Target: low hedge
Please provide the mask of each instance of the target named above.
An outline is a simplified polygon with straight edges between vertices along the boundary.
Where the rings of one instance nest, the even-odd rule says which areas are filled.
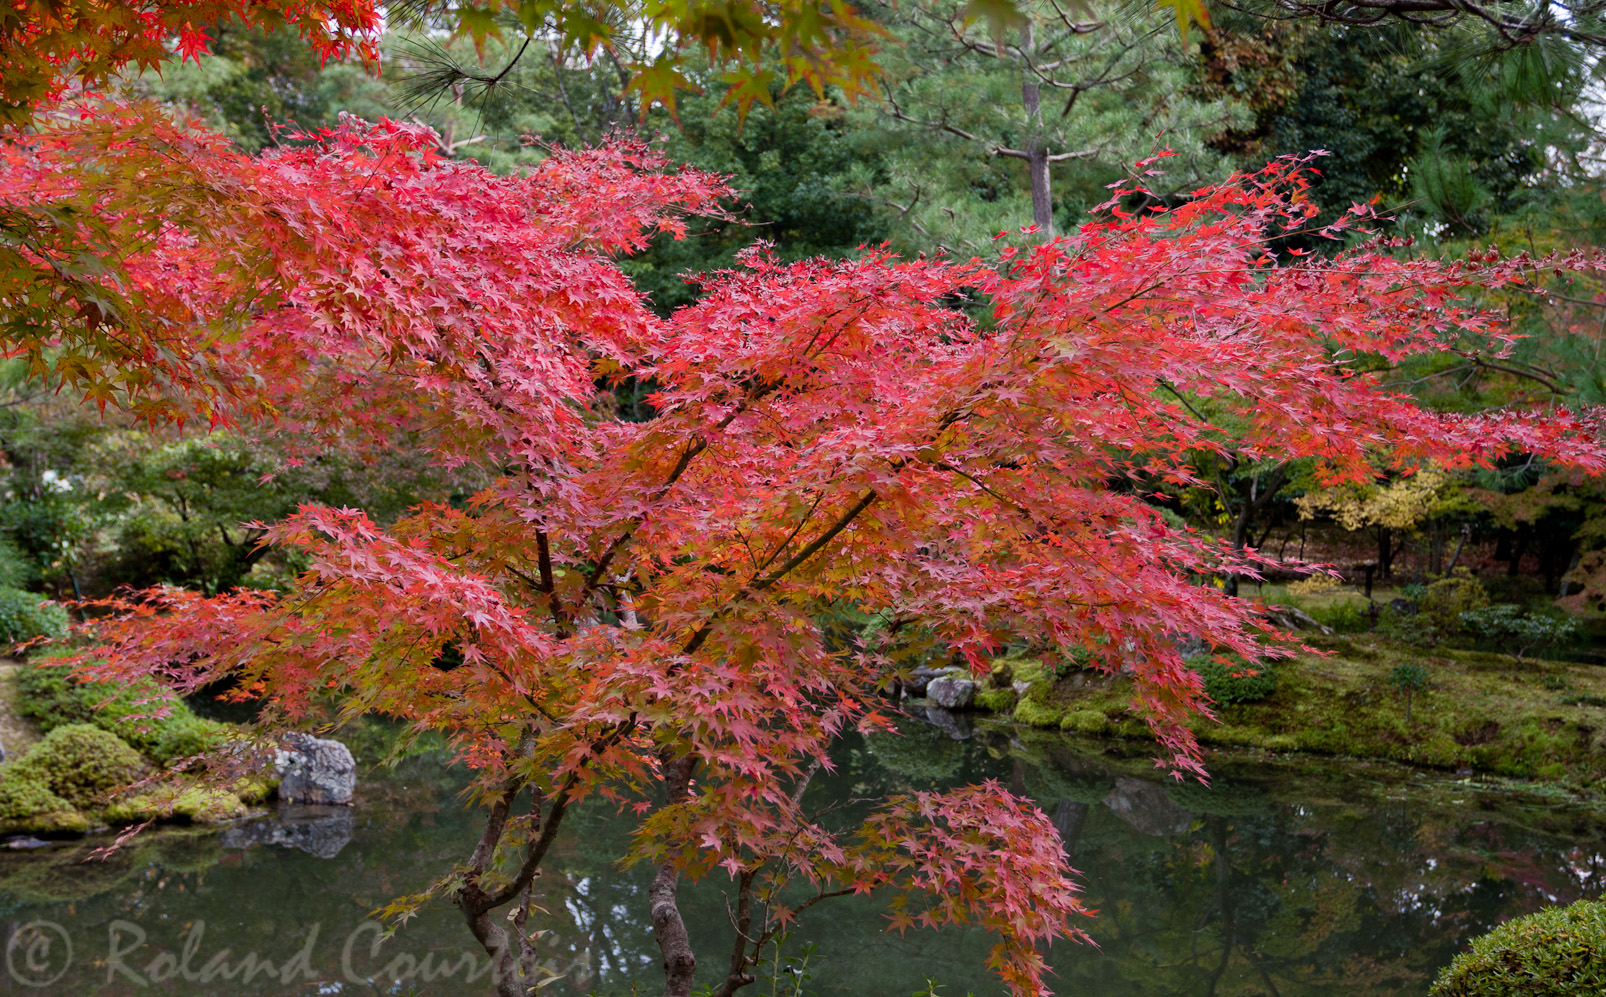
[[[8,587],[0,587],[0,644],[6,647],[41,637],[60,637],[67,632],[69,620],[67,612],[61,605],[45,602],[46,596]]]
[[[1567,907],[1553,908],[1509,921],[1472,942],[1470,950],[1457,957],[1440,975],[1431,989],[1431,997],[1599,997],[1606,992],[1606,901],[1580,901]]]
[[[101,682],[79,683],[66,668],[29,666],[19,669],[20,712],[37,720],[46,732],[68,724],[88,723],[117,735],[161,765],[204,753],[223,744],[229,733],[228,725],[197,716],[184,701],[177,699],[150,678],[120,685]],[[170,710],[165,717],[153,718],[148,715],[163,704]]]

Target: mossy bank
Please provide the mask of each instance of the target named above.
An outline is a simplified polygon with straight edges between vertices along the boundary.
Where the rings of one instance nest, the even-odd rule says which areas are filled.
[[[1516,659],[1507,655],[1451,650],[1424,651],[1378,639],[1307,636],[1307,643],[1322,654],[1305,654],[1276,663],[1271,676],[1255,676],[1242,702],[1219,702],[1216,721],[1197,717],[1190,725],[1202,744],[1215,746],[1388,760],[1438,768],[1542,780],[1593,793],[1606,793],[1606,668],[1591,665]],[[976,699],[976,707],[1010,717],[1018,724],[1105,737],[1150,738],[1142,718],[1131,707],[1131,680],[1080,670],[1055,677],[1033,658],[1006,659],[1014,681],[1031,683],[1020,696],[1010,689],[994,689]],[[1211,666],[1197,658],[1192,663],[1207,673]]]
[[[71,835],[106,826],[161,820],[211,824],[244,816],[249,805],[262,801],[273,791],[272,783],[258,779],[219,780],[197,765],[180,774],[168,770],[175,764],[223,745],[232,736],[231,726],[198,717],[181,701],[167,696],[155,685],[78,684],[58,669],[19,665],[1,709],[43,733],[43,740],[13,752],[0,767],[0,834]]]

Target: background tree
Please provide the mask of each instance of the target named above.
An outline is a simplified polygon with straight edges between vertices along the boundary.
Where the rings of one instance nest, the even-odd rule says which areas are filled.
[[[893,210],[910,233],[904,244],[967,253],[984,251],[998,230],[1033,223],[1046,234],[1055,231],[1056,203],[1069,218],[1102,199],[1104,186],[1124,176],[1129,164],[1164,147],[1176,153],[1164,178],[1154,178],[1166,190],[1184,189],[1225,173],[1225,161],[1205,145],[1210,136],[1246,119],[1231,99],[1199,100],[1188,87],[1192,72],[1174,22],[1146,7],[1114,3],[1094,10],[1048,2],[1025,4],[994,19],[978,19],[971,8],[930,2],[878,11],[877,18],[891,27],[898,41],[880,60],[886,71],[879,113],[890,119],[860,124],[886,133],[888,181],[867,185],[866,195]],[[1054,176],[1067,186],[1056,198]]]

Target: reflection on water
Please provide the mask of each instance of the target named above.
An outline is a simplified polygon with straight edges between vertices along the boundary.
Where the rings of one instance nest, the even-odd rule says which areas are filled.
[[[1086,925],[1098,948],[1060,945],[1050,955],[1058,992],[1089,996],[1418,994],[1465,941],[1509,916],[1601,893],[1606,867],[1606,832],[1592,813],[1464,784],[1351,765],[1213,760],[1214,787],[1166,784],[1146,762],[1101,755],[1099,746],[982,730],[969,740],[920,724],[902,738],[881,735],[845,747],[836,772],[810,788],[819,802],[993,777],[1038,800],[1057,825],[1097,917]],[[142,836],[108,861],[83,863],[84,846],[0,853],[0,929],[6,941],[5,991],[47,994],[481,994],[489,992],[484,959],[451,909],[428,910],[387,940],[366,915],[393,897],[421,891],[467,853],[477,829],[458,804],[459,775],[431,759],[412,759],[399,770],[368,776],[356,809],[287,808],[279,816],[209,832],[170,831]],[[647,869],[617,870],[608,860],[622,851],[628,824],[593,808],[580,813],[539,879],[543,952],[550,970],[565,977],[544,994],[652,992],[657,957],[643,911]],[[907,995],[934,979],[952,997],[1004,992],[984,968],[988,937],[976,932],[885,934],[876,904],[847,898],[796,930],[788,949],[814,942],[809,989],[819,994]],[[682,905],[709,974],[729,950],[729,920],[720,881],[692,888]],[[767,979],[748,992],[769,995]]]

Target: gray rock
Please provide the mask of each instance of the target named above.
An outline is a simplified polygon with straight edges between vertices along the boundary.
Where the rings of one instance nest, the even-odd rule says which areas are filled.
[[[350,807],[281,804],[276,816],[263,818],[228,828],[222,835],[222,847],[233,850],[268,845],[297,849],[321,858],[334,858],[352,838],[354,831],[354,816]]]
[[[909,680],[902,684],[903,696],[910,697],[922,697],[927,695],[927,688],[930,681],[944,674],[943,670],[924,666],[913,668]]]
[[[950,710],[967,709],[973,704],[978,684],[971,680],[944,676],[930,680],[926,688],[926,698],[939,707]]]
[[[286,736],[275,756],[275,766],[280,782],[278,793],[283,801],[300,804],[343,805],[351,802],[355,786],[355,762],[349,750],[338,741],[293,732]]]
[[[1018,699],[1024,697],[1032,685],[1031,681],[1017,680],[1012,683],[1012,688]]]
[[[0,744],[0,763],[3,763],[6,759],[7,755],[3,744]]]
[[[1197,635],[1191,634],[1174,634],[1172,638],[1180,655],[1184,658],[1195,657],[1210,653],[1212,645]]]

